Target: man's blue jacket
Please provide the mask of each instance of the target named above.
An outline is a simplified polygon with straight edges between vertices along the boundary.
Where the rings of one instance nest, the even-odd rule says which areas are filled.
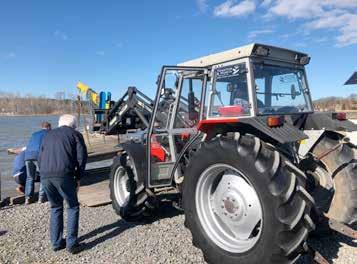
[[[21,151],[18,155],[17,154],[14,160],[13,167],[13,177],[15,177],[19,176],[23,174],[26,174],[25,157],[25,151]]]
[[[49,131],[45,136],[41,145],[38,162],[40,170],[41,180],[47,178],[75,178],[78,180],[84,175],[87,158],[87,149],[82,134],[70,127],[66,126],[60,127]]]
[[[38,160],[38,156],[41,144],[44,137],[47,134],[48,130],[46,129],[42,129],[38,131],[34,133],[33,133],[26,148],[25,153],[25,160]]]

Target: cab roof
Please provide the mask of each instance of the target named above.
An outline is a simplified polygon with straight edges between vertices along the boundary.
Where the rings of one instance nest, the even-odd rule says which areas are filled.
[[[291,63],[303,65],[307,64],[310,60],[307,54],[295,51],[263,44],[256,43],[252,43],[244,46],[209,55],[195,59],[184,62],[178,64],[178,66],[205,67],[211,66],[247,57],[260,57]],[[308,58],[304,63],[301,63],[301,58]],[[262,51],[266,50],[266,55],[262,55]]]

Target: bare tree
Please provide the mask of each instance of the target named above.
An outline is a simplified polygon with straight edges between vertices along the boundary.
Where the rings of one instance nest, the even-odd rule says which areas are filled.
[[[69,99],[65,99],[65,92],[59,92],[55,94],[55,99],[46,98],[45,96],[34,96],[31,94],[27,94],[24,96],[19,95],[21,94],[16,94],[5,92],[0,91],[0,114],[24,114],[28,115],[39,114],[54,114],[71,113],[75,113],[76,105],[76,100],[75,95],[71,95]]]

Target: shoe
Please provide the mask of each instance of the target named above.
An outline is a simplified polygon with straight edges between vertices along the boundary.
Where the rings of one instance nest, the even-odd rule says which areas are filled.
[[[16,189],[17,192],[21,194],[24,194],[24,187],[22,186],[18,186]]]
[[[29,204],[33,203],[33,201],[32,197],[28,198],[25,198],[25,205],[29,205]]]
[[[81,243],[83,244],[78,244],[78,243],[74,245],[75,246],[69,247],[67,249],[67,251],[72,254],[75,255],[73,254],[77,254],[83,250],[83,245],[85,244]]]
[[[60,246],[58,247],[54,247],[53,250],[54,251],[56,252],[66,248],[66,241],[63,239]]]
[[[48,200],[46,197],[42,196],[40,196],[38,200],[38,203],[43,204],[41,203],[46,203]]]

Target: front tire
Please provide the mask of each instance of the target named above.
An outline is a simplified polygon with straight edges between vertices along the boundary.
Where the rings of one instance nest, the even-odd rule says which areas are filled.
[[[293,263],[304,250],[306,240],[314,225],[309,215],[313,200],[303,187],[305,179],[303,174],[293,165],[286,160],[276,151],[254,136],[240,136],[235,133],[235,140],[222,137],[203,144],[193,156],[185,172],[185,177],[183,189],[183,202],[185,214],[185,225],[191,230],[194,245],[202,250],[206,261],[210,263]],[[250,221],[244,221],[246,216]]]
[[[146,205],[148,204],[148,196],[145,190],[144,184],[138,179],[136,169],[133,160],[127,153],[124,153],[114,158],[110,175],[110,195],[113,208],[118,215],[125,220],[129,222],[137,221],[141,220],[148,209]]]

